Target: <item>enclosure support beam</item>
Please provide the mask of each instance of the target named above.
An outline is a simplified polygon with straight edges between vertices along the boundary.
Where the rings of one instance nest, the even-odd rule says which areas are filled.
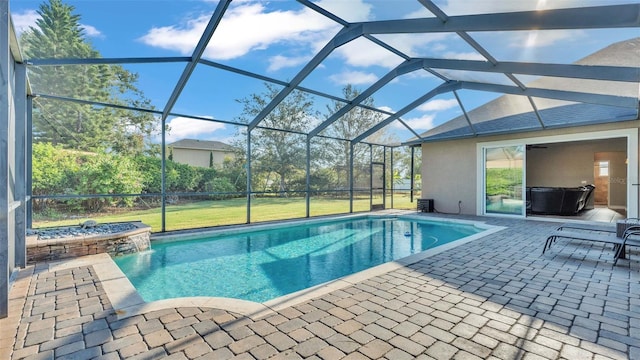
[[[386,187],[387,173],[387,157],[386,159],[387,146],[383,146],[383,151],[382,172],[382,201],[383,209],[386,209],[386,197],[387,191]]]
[[[460,98],[457,92],[454,89],[453,93],[459,105],[468,124],[470,129],[471,129],[474,136],[478,135],[471,121],[465,108],[463,103]]]
[[[390,200],[391,204],[390,205],[392,210],[394,207],[394,180],[395,180],[393,167],[394,165],[394,148],[390,146],[390,172],[391,176],[390,187]]]
[[[570,78],[628,82],[636,82],[640,81],[640,73],[637,68],[632,67],[597,65],[561,64],[536,63],[522,62],[500,62],[493,64],[488,61],[452,59],[426,58],[422,58],[425,67],[441,69],[460,70],[497,73],[513,73],[526,75],[551,76],[565,78]]]
[[[370,203],[370,207],[369,209],[371,210],[373,206],[373,147],[370,143],[369,146],[369,159],[370,157],[369,166],[369,187]]]
[[[252,173],[251,150],[251,130],[247,128],[247,142],[246,165],[246,176],[247,182],[246,193],[247,199],[246,222],[247,224],[251,223],[251,200],[252,190],[251,186],[252,180]]]
[[[612,28],[628,28],[640,26],[640,4],[629,4],[627,5],[618,5],[591,7],[526,11],[516,12],[449,16],[447,22],[443,23],[438,17],[409,19],[376,21],[359,23],[363,26],[365,34],[432,33],[455,32],[497,31],[538,30],[560,30]]]
[[[462,88],[472,90],[485,91],[524,96],[529,96],[553,99],[587,103],[620,107],[633,108],[637,108],[638,104],[638,99],[634,97],[608,95],[600,94],[558,90],[538,88],[528,88],[524,90],[519,87],[506,85],[468,82],[463,81],[459,82]]]
[[[389,124],[393,121],[404,115],[428,100],[440,94],[461,88],[461,84],[458,82],[448,82],[440,85],[414,101],[394,114],[371,128],[362,134],[352,140],[352,143],[356,143],[360,142]]]
[[[531,96],[527,96],[527,100],[528,99],[537,118],[540,124],[542,129],[545,129],[546,127],[542,118],[535,103],[535,102]]]
[[[305,198],[306,202],[306,217],[309,218],[310,216],[310,208],[311,186],[310,182],[311,156],[311,137],[309,134],[306,139],[306,194]]]
[[[221,0],[218,4],[194,50],[190,60],[185,67],[178,82],[174,88],[172,93],[163,111],[163,120],[165,120],[181,93],[203,54],[207,46],[229,5],[232,0]]]
[[[188,62],[171,94],[169,99],[163,110],[161,121],[162,125],[162,152],[161,175],[162,211],[162,231],[166,231],[166,161],[165,157],[166,153],[166,138],[165,134],[166,124],[166,120],[168,116],[198,63],[204,52],[207,46],[229,5],[232,0],[221,0],[218,4],[214,12],[196,46],[189,62]]]
[[[27,184],[26,171],[26,155],[27,151],[26,138],[28,131],[26,127],[27,121],[27,112],[26,108],[27,104],[27,85],[26,66],[23,64],[16,64],[15,69],[15,155],[15,190],[14,199],[20,203],[15,210],[15,266],[23,268],[26,266],[26,203],[27,193],[26,188]]]
[[[27,111],[26,126],[27,130],[26,145],[26,180],[27,178],[26,189],[27,195],[26,202],[27,200],[26,224],[27,228],[32,228],[33,208],[32,198],[33,180],[33,162],[32,164],[33,156],[33,138],[32,134],[33,124],[33,96],[27,96]]]
[[[166,119],[163,117],[161,120],[161,232],[164,232],[166,229]]]
[[[313,136],[318,134],[323,130],[369,97],[385,85],[397,77],[417,70],[422,69],[422,61],[420,60],[413,59],[404,62],[381,78],[368,88],[362,92],[348,103],[333,114],[314,129],[308,133]]]
[[[353,213],[354,183],[354,143],[352,142],[350,143],[349,164],[349,201],[350,206],[349,209],[349,213]]]
[[[9,277],[10,273],[9,260],[9,230],[8,226],[9,210],[9,156],[9,142],[10,96],[10,68],[9,33],[10,19],[8,1],[0,1],[0,41],[0,84],[0,318],[4,318],[8,316],[9,292]]]
[[[410,185],[410,202],[413,203],[414,191],[414,179],[415,173],[414,175],[415,161],[415,157],[414,159],[415,153],[415,147],[411,145],[410,150],[411,148],[410,168],[410,180],[411,178]]]
[[[328,42],[295,76],[290,83],[277,94],[260,112],[249,124],[249,130],[254,128],[266,117],[302,82],[315,68],[321,64],[324,59],[330,55],[333,50],[353,40],[362,35],[362,29],[359,25],[354,27],[345,27]]]

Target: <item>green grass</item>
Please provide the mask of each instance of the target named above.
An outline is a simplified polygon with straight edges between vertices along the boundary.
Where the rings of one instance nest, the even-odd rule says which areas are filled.
[[[246,198],[197,201],[181,204],[166,206],[166,230],[174,230],[236,224],[243,224],[247,222],[246,207]],[[303,197],[281,198],[251,198],[251,223],[258,222],[301,218],[305,217],[306,201]],[[107,213],[96,215],[92,215],[90,219],[103,223],[114,222],[140,221],[152,227],[152,231],[156,232],[161,230],[161,207],[144,210],[134,210],[118,213]],[[349,199],[318,197],[312,197],[310,204],[310,216],[316,216],[349,213]],[[72,219],[50,220],[41,219],[33,221],[33,228],[76,225],[90,218],[86,217],[76,217]],[[405,194],[394,195],[394,209],[416,209],[415,199],[413,204]],[[368,198],[354,199],[353,212],[368,211],[370,203]],[[387,208],[390,208],[390,198],[387,197]],[[383,200],[379,198],[373,201],[379,203]]]

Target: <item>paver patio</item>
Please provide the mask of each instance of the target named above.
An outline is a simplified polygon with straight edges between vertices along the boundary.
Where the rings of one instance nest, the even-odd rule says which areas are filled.
[[[27,359],[388,359],[640,359],[640,259],[638,249],[632,247],[629,260],[621,260],[613,267],[613,249],[601,245],[560,239],[545,255],[541,254],[546,234],[556,227],[558,223],[494,218],[457,217],[508,227],[499,232],[415,263],[330,292],[325,295],[257,316],[245,316],[221,307],[171,307],[123,317],[114,307],[92,265],[57,270],[46,264],[37,264],[22,271],[10,294],[10,318],[0,320],[0,358]]]

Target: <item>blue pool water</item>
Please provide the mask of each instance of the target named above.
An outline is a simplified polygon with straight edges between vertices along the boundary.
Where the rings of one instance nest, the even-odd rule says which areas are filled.
[[[285,227],[273,230],[253,231],[244,233],[187,240],[153,242],[151,251],[113,258],[116,263],[133,284],[145,301],[179,297],[200,296],[227,297],[262,302],[335,279],[384,263],[402,258],[483,231],[473,226],[427,221],[420,221],[398,218],[363,217],[353,219]]]

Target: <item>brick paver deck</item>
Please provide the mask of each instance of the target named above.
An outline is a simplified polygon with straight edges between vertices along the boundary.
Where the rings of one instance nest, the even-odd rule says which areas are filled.
[[[224,309],[193,307],[168,308],[119,319],[91,265],[56,271],[43,264],[23,270],[11,293],[12,317],[0,321],[0,358],[23,359],[388,359],[640,359],[640,259],[637,249],[632,249],[629,260],[621,260],[613,267],[611,248],[601,245],[560,239],[547,254],[541,255],[545,237],[557,224],[534,221],[466,217],[509,228],[397,270],[383,274],[258,318],[250,318]],[[19,324],[13,331],[12,321]]]

